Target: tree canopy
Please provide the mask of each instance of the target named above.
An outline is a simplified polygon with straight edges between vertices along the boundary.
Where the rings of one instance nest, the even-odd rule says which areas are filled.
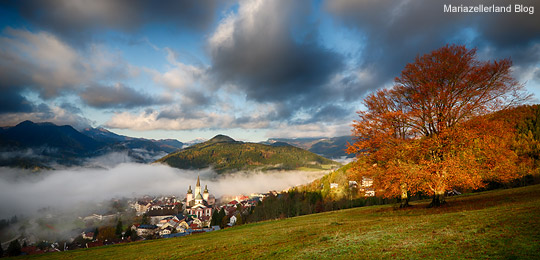
[[[457,187],[464,188],[479,188],[489,179],[507,180],[514,177],[516,156],[511,149],[513,128],[509,124],[486,119],[485,115],[520,103],[528,98],[523,87],[511,75],[511,61],[507,59],[492,61],[479,61],[476,56],[476,49],[468,49],[464,46],[447,45],[439,49],[416,58],[414,62],[406,65],[400,76],[395,79],[395,84],[392,88],[379,90],[369,95],[364,99],[365,111],[359,111],[359,120],[354,121],[353,128],[355,142],[348,147],[348,152],[367,157],[370,166],[363,171],[374,178],[374,184],[385,191],[384,196],[401,196],[406,201],[408,193],[422,192],[434,195],[433,205],[444,203],[444,192]]]

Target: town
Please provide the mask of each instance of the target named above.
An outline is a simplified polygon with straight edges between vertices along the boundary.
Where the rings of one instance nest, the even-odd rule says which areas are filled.
[[[343,198],[350,197],[351,193],[355,194],[353,198],[363,200],[365,204],[378,204],[372,185],[371,178],[363,178],[359,185],[356,181],[344,180],[337,182],[337,171],[320,180],[315,184],[323,190],[328,186],[332,198],[336,199],[342,193],[341,204],[323,199],[321,193],[299,192],[304,186],[294,187],[281,191],[270,191],[263,193],[224,195],[217,198],[211,193],[207,185],[202,185],[198,175],[194,190],[189,184],[184,194],[179,186],[180,198],[174,195],[146,196],[135,198],[114,199],[94,205],[81,204],[81,208],[91,208],[86,214],[70,214],[52,209],[41,209],[36,219],[22,219],[2,220],[2,230],[10,230],[14,238],[2,243],[2,248],[19,247],[22,254],[36,254],[59,251],[63,251],[144,240],[180,237],[219,230],[247,223],[270,219],[280,218],[351,207],[350,201],[343,203]],[[298,211],[284,209],[289,207],[305,209]],[[256,205],[261,209],[254,213]]]
[[[16,229],[16,236],[8,241],[2,241],[2,248],[9,248],[15,243],[23,254],[35,254],[59,251],[63,251],[144,240],[177,237],[219,230],[243,224],[243,220],[263,198],[270,195],[277,196],[279,192],[257,193],[246,195],[230,195],[222,196],[218,199],[210,193],[206,184],[202,190],[199,176],[194,190],[189,184],[184,200],[172,195],[162,196],[146,196],[130,199],[114,199],[107,203],[99,203],[103,208],[97,208],[94,213],[84,216],[72,217],[76,220],[70,219],[65,213],[56,213],[50,209],[42,209],[40,218],[36,219],[20,220],[15,216],[10,220],[2,220],[2,228],[11,229]],[[62,228],[63,223],[75,222],[67,228]],[[37,231],[35,229],[42,229],[46,231]],[[60,233],[68,233],[67,237]]]

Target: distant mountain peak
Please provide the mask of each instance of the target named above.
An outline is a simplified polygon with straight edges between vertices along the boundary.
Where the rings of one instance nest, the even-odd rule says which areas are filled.
[[[210,143],[217,143],[222,142],[229,143],[236,142],[235,140],[228,136],[219,134],[217,135],[208,141]]]

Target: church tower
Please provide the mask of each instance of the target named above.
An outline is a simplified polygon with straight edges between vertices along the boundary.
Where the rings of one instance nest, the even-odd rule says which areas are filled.
[[[195,191],[195,194],[194,195],[196,196],[201,193],[201,190],[199,177],[198,175]]]
[[[190,184],[188,191],[187,190],[186,201],[186,205],[189,205],[190,203],[193,199],[193,195],[191,187],[191,186]]]
[[[208,201],[209,195],[208,188],[207,190],[207,185],[205,185],[205,189],[203,195],[203,199],[206,201]]]

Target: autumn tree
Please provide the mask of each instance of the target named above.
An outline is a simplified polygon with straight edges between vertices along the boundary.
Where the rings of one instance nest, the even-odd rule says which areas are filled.
[[[367,161],[373,163],[372,169],[366,171],[374,178],[374,183],[386,191],[386,197],[399,196],[406,202],[408,193],[422,191],[433,195],[432,205],[436,206],[444,203],[444,192],[456,187],[467,188],[478,188],[486,178],[492,178],[494,173],[511,178],[501,167],[511,165],[515,157],[511,155],[498,161],[495,160],[497,153],[507,154],[511,152],[508,143],[508,136],[490,135],[493,131],[476,131],[468,122],[495,111],[518,104],[528,98],[520,84],[511,76],[511,61],[507,59],[495,61],[479,61],[476,57],[476,49],[469,50],[464,46],[448,45],[425,55],[417,57],[413,63],[407,64],[391,89],[380,90],[367,96],[363,102],[367,110],[358,112],[360,119],[353,122],[353,133],[356,137],[355,142],[348,147],[348,151],[361,157],[367,156]],[[494,122],[490,127],[507,127]],[[488,121],[483,120],[484,125],[474,125],[485,129]],[[503,131],[512,131],[510,127]]]
[[[117,237],[116,233],[115,235],[116,228],[114,227],[100,227],[99,230],[97,237],[98,240],[101,241],[108,241],[115,240]]]

